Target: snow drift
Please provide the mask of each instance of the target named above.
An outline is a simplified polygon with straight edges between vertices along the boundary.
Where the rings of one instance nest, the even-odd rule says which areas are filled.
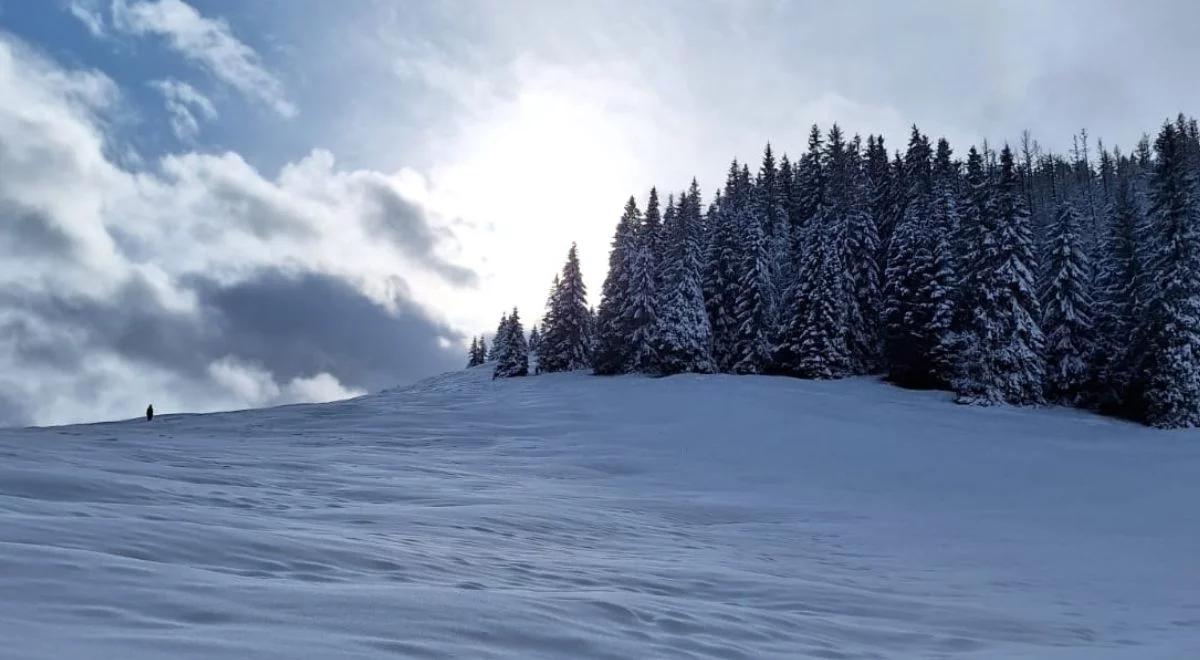
[[[1200,650],[1200,434],[1158,431],[1077,411],[954,407],[943,393],[902,391],[865,379],[825,382],[759,377],[700,376],[599,378],[576,373],[494,381],[485,367],[440,376],[413,387],[336,403],[59,428],[0,431],[0,656],[20,658],[722,657],[872,657],[1183,658]]]

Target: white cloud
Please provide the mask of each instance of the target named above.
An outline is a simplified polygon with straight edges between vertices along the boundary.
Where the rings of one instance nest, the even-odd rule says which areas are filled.
[[[69,13],[81,22],[93,37],[100,38],[106,36],[106,28],[103,16],[94,3],[86,0],[72,0],[67,6]]]
[[[364,394],[364,390],[344,387],[334,376],[323,372],[310,377],[297,377],[282,385],[277,383],[270,371],[259,365],[230,356],[226,356],[208,365],[208,372],[213,381],[223,390],[229,394],[229,400],[235,405],[259,407],[301,402],[325,402],[345,399]]]
[[[217,118],[217,112],[212,102],[188,83],[173,79],[153,81],[149,84],[163,95],[165,105],[169,114],[172,128],[176,136],[182,140],[191,140],[199,133],[199,119],[211,120]]]
[[[145,326],[176,322],[186,329],[205,320],[196,281],[234,288],[267,272],[317,274],[329,281],[342,282],[384,309],[412,314],[404,304],[459,311],[470,272],[455,263],[457,240],[452,222],[429,210],[417,194],[422,179],[414,173],[338,169],[332,153],[320,150],[284,167],[278,177],[264,176],[236,153],[181,153],[165,156],[150,170],[134,170],[113,160],[121,145],[111,145],[103,116],[119,97],[113,83],[99,72],[66,70],[0,32],[0,144],[0,219],[5,227],[0,240],[0,408],[16,406],[37,424],[122,417],[152,401],[162,411],[197,410],[344,397],[359,393],[356,384],[339,382],[335,363],[282,377],[244,361],[220,363],[198,376],[156,360],[155,351],[188,356],[192,347],[141,346],[141,341],[171,342],[170,327],[147,333]],[[205,103],[169,81],[163,85],[196,112],[207,113]],[[224,331],[222,327],[193,329],[201,337]],[[113,344],[90,345],[100,335]],[[317,350],[302,343],[294,351]],[[426,345],[438,350],[433,334]]]
[[[195,8],[180,0],[114,0],[112,7],[113,24],[118,30],[137,35],[153,34],[165,38],[172,48],[190,60],[202,66],[218,79],[248,97],[263,102],[283,117],[291,118],[297,114],[297,108],[287,98],[282,84],[277,77],[264,67],[258,54],[234,35],[230,27],[224,20],[204,17]]]

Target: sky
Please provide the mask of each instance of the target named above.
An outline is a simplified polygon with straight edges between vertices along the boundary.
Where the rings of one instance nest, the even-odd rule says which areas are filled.
[[[194,412],[335,399],[404,384],[462,365],[470,336],[493,331],[501,312],[517,305],[527,326],[540,318],[551,279],[576,241],[593,304],[598,302],[610,238],[626,198],[682,190],[694,175],[708,198],[734,156],[755,166],[767,141],[779,152],[801,153],[811,124],[885,136],[890,149],[901,147],[913,123],[964,153],[972,143],[1015,141],[1024,129],[1048,149],[1065,151],[1078,130],[1126,148],[1169,116],[1197,108],[1200,4],[1189,2],[893,2],[671,1],[402,1],[0,0],[0,425],[49,424],[134,417],[151,401],[159,412]]]

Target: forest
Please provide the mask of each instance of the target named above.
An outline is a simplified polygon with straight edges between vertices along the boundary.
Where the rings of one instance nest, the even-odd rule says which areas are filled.
[[[837,124],[825,131],[813,125],[805,152],[794,161],[766,146],[756,172],[734,159],[724,183],[705,206],[697,181],[663,198],[652,188],[643,208],[630,197],[615,230],[598,308],[590,309],[574,245],[551,287],[544,316],[527,336],[516,309],[504,315],[489,346],[484,336],[472,340],[469,365],[493,361],[496,378],[528,375],[532,353],[537,373],[591,368],[598,375],[641,373],[662,376],[681,373],[781,374],[816,380],[876,374],[901,387],[949,390],[963,404],[1062,405],[1086,408],[1168,429],[1200,425],[1200,133],[1195,119],[1179,115],[1126,152],[1078,134],[1068,155],[1046,151],[1025,132],[1015,147],[971,146],[962,157],[944,138],[934,142],[914,125],[905,150],[890,154],[881,136],[848,137]]]

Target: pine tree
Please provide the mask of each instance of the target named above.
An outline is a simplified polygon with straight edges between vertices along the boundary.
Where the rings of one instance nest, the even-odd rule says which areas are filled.
[[[1049,279],[1043,294],[1043,317],[1042,326],[1046,340],[1046,391],[1049,401],[1075,406],[1082,402],[1090,377],[1088,360],[1091,356],[1092,318],[1089,265],[1084,251],[1081,221],[1075,206],[1070,200],[1064,200],[1060,204],[1047,257]]]
[[[857,135],[847,149],[844,160],[830,176],[835,202],[844,227],[841,254],[845,279],[845,341],[850,373],[864,374],[873,372],[880,364],[882,348],[882,336],[880,324],[879,253],[879,239],[874,215],[871,208],[866,166],[861,157],[859,139]]]
[[[478,352],[479,346],[477,338],[473,337],[468,352],[468,361],[467,366],[468,368],[476,366],[481,363],[478,360]]]
[[[819,128],[814,124],[811,128],[808,143],[808,150],[795,167],[795,176],[793,181],[792,202],[789,212],[789,220],[793,242],[792,251],[793,259],[803,259],[807,250],[806,239],[810,236],[806,230],[809,223],[819,215],[824,199],[826,185],[823,164],[823,143]]]
[[[531,355],[534,355],[538,353],[540,342],[540,336],[537,324],[534,324],[529,333],[528,347]]]
[[[1042,361],[1043,337],[1037,320],[1040,316],[1040,308],[1035,291],[1033,274],[1037,269],[1029,218],[1011,150],[1006,146],[1001,152],[998,175],[993,185],[987,220],[983,223],[981,256],[983,273],[978,291],[974,292],[977,304],[968,353],[964,358],[968,370],[955,384],[960,402],[980,404],[1002,403],[1019,404],[1041,403],[1043,399],[1044,366]]]
[[[1131,369],[1137,357],[1130,351],[1130,341],[1143,308],[1145,279],[1142,249],[1146,232],[1145,217],[1135,189],[1136,165],[1132,160],[1116,155],[1107,223],[1108,231],[1104,242],[1096,297],[1095,348],[1091,361],[1093,367],[1094,381],[1090,388],[1091,397],[1100,409],[1107,412],[1119,412],[1125,409],[1130,382]]]
[[[505,319],[503,336],[504,342],[499,351],[493,376],[497,378],[519,377],[528,375],[528,349],[524,332],[517,309],[514,307],[511,314]]]
[[[508,318],[506,314],[502,314],[501,318],[498,324],[496,332],[493,336],[491,349],[487,354],[487,361],[494,361],[498,359],[500,351],[507,341],[505,335],[509,326],[508,323]]]
[[[555,285],[550,295],[539,341],[540,352],[538,358],[539,370],[549,372],[566,371],[590,367],[589,312],[586,301],[586,288],[583,282],[575,244],[571,245],[560,279],[556,276]]]
[[[895,227],[890,246],[887,264],[884,311],[886,358],[889,378],[898,384],[909,387],[927,388],[941,385],[932,357],[940,338],[934,325],[938,301],[933,297],[939,293],[933,279],[938,270],[930,237],[933,233],[931,226],[933,183],[931,151],[928,140],[914,125],[904,164],[904,178],[907,188],[904,198],[904,213]]]
[[[774,316],[772,305],[770,255],[768,241],[755,217],[742,214],[740,235],[743,242],[736,292],[734,315],[736,326],[731,369],[734,373],[751,374],[762,373],[770,366],[771,352],[770,334]]]
[[[719,203],[710,208],[707,219],[709,236],[704,273],[703,287],[706,309],[709,319],[712,338],[712,356],[719,371],[730,371],[735,361],[735,347],[738,330],[736,311],[738,281],[740,276],[740,248],[738,214],[739,200],[737,194],[739,170],[735,160],[730,168],[726,186],[726,194],[721,197]]]
[[[668,238],[666,265],[659,305],[658,327],[654,335],[657,372],[664,375],[687,372],[708,373],[715,371],[710,349],[711,333],[701,285],[701,252],[700,248],[701,200],[698,184],[694,179],[688,192],[680,196],[678,207],[665,226]]]
[[[770,274],[772,300],[778,300],[794,273],[791,255],[791,237],[790,224],[787,215],[787,190],[784,185],[784,181],[777,167],[769,142],[765,147],[761,165],[755,182],[753,206],[766,241]]]
[[[666,237],[663,228],[663,218],[658,194],[656,188],[652,186],[639,233],[639,243],[648,250],[654,284],[656,289],[662,275],[659,270],[665,250]]]
[[[629,333],[628,339],[632,353],[631,357],[633,370],[648,373],[654,372],[656,367],[655,344],[655,333],[657,326],[657,303],[656,280],[657,266],[654,259],[654,243],[658,236],[644,231],[637,236],[631,272],[628,304],[625,314],[625,323]]]
[[[605,375],[624,373],[630,369],[633,357],[629,347],[631,332],[626,320],[630,299],[633,263],[637,247],[637,233],[641,223],[641,215],[634,198],[630,196],[615,233],[609,258],[609,269],[602,288],[602,298],[598,312],[595,317],[593,368],[595,373]]]
[[[1149,256],[1150,279],[1155,285],[1154,293],[1146,302],[1142,321],[1134,335],[1140,357],[1131,379],[1131,412],[1155,427],[1176,428],[1200,425],[1200,237],[1196,226],[1200,219],[1200,202],[1197,198],[1194,152],[1187,135],[1187,127],[1165,123],[1154,143],[1155,157],[1149,193],[1151,228],[1158,237],[1156,248]]]

